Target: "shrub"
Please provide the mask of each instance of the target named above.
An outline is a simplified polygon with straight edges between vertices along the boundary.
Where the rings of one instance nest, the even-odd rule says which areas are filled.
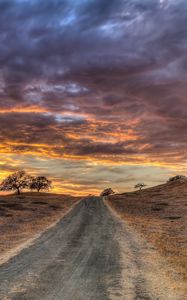
[[[171,182],[175,181],[182,180],[186,179],[186,176],[182,175],[176,175],[176,176],[169,178],[167,182]]]
[[[115,193],[114,192],[111,188],[110,188],[106,188],[108,189],[104,189],[101,193],[100,196],[102,197],[107,196]]]

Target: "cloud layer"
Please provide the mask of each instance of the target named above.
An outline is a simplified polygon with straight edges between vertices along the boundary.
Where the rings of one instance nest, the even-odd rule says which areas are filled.
[[[55,159],[58,170],[59,160],[71,168],[77,161],[80,167],[74,177],[74,185],[80,173],[88,163],[106,166],[108,173],[101,178],[95,172],[94,179],[90,171],[89,178],[95,180],[94,191],[100,187],[101,182],[118,180],[117,188],[122,189],[120,178],[111,175],[109,168],[116,165],[119,170],[121,166],[159,166],[174,170],[186,170],[187,155],[186,151],[187,143],[186,135],[187,123],[187,77],[187,40],[186,35],[187,5],[185,0],[176,1],[172,0],[117,0],[113,1],[103,0],[53,0],[1,0],[0,5],[0,133],[1,140],[0,153],[7,156],[22,157],[22,162],[30,169],[35,165],[33,160],[37,158],[38,166],[42,165],[41,158],[46,159],[45,172],[54,176],[50,161]],[[2,171],[11,164],[2,163]],[[91,185],[90,180],[85,180],[84,186]],[[131,181],[136,180],[136,171],[134,171]],[[58,171],[58,180],[64,173]],[[66,178],[69,185],[73,184],[70,179]],[[143,171],[142,179],[146,178]],[[22,165],[20,161],[16,166]],[[27,161],[30,156],[31,162]]]

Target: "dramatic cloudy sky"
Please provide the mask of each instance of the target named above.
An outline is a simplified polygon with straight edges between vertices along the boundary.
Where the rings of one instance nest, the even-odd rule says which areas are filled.
[[[171,175],[187,172],[187,7],[186,0],[40,0],[0,0],[0,7],[0,178],[18,169],[25,169],[34,174],[44,174],[53,179],[55,191],[70,193],[96,193],[105,187],[111,187],[115,190],[122,191],[132,189],[133,185],[140,181],[153,185],[163,182]]]

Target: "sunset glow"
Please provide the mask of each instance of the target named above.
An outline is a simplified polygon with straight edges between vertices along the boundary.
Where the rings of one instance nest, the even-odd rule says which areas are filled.
[[[133,0],[125,1],[56,1],[16,0],[8,1],[2,0],[0,4],[0,53],[0,138],[0,180],[16,170],[24,169],[33,174],[43,174],[53,180],[53,191],[60,193],[85,195],[91,193],[96,194],[106,187],[110,187],[120,192],[133,189],[134,183],[142,181],[150,186],[165,182],[167,178],[178,173],[187,174],[187,142],[186,138],[187,120],[186,49],[186,28],[187,6],[186,1]]]

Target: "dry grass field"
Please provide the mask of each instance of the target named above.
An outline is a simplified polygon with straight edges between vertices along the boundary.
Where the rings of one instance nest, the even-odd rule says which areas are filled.
[[[165,260],[171,268],[173,270],[171,275],[187,285],[187,181],[176,181],[139,191],[128,193],[112,195],[108,199],[109,205],[125,220],[153,245],[165,259]]]
[[[76,203],[80,200],[80,198],[63,195],[52,194],[44,193],[24,193],[20,195],[16,195],[0,196],[0,234],[1,232],[0,241],[0,263],[4,262],[18,251],[25,245],[34,238],[40,233],[47,228],[52,225],[56,222]]]

